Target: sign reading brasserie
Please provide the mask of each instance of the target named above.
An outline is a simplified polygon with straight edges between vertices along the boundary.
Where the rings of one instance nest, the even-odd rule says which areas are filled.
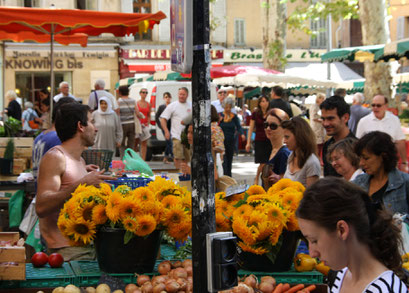
[[[246,49],[235,49],[237,50],[229,49],[225,49],[224,52],[224,62],[263,62],[263,53],[261,49],[252,49],[254,50]],[[310,50],[306,49],[286,49],[286,57],[288,62],[321,62],[320,55],[326,52],[326,50],[320,49],[314,49]]]

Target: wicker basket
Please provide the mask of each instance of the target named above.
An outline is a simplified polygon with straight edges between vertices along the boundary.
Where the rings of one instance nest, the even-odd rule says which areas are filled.
[[[87,165],[90,164],[94,164],[99,166],[100,170],[106,169],[104,170],[108,171],[110,166],[110,165],[112,161],[113,152],[112,150],[102,149],[88,149],[83,151],[82,156],[84,159]]]

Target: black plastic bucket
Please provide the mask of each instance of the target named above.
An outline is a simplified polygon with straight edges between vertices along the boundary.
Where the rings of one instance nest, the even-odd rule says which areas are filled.
[[[156,230],[149,235],[145,237],[134,236],[127,244],[124,244],[124,240],[125,230],[119,228],[101,227],[96,234],[95,245],[98,263],[101,271],[108,273],[136,273],[140,274],[153,272],[154,267],[159,250],[162,235],[162,231]]]
[[[274,263],[265,255],[259,255],[243,251],[238,246],[239,266],[243,269],[251,271],[268,272],[279,272],[288,271],[291,267],[295,254],[297,247],[301,234],[299,231],[291,232],[284,230],[282,235],[283,241],[280,249],[278,252]]]

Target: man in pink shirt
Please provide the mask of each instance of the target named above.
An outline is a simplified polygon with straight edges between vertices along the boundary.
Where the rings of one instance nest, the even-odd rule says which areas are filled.
[[[94,144],[95,137],[97,130],[93,123],[89,107],[78,103],[69,103],[61,106],[56,115],[55,127],[62,144],[51,149],[45,154],[40,163],[37,184],[36,212],[39,218],[40,228],[41,235],[45,242],[49,253],[58,252],[63,256],[65,261],[94,258],[94,250],[89,248],[77,247],[71,247],[68,240],[62,235],[57,226],[57,221],[59,213],[65,202],[71,197],[71,193],[76,189],[79,184],[97,185],[106,180],[115,178],[103,174],[105,170],[98,171],[97,166],[93,165],[86,167],[85,161],[81,156],[84,149]]]

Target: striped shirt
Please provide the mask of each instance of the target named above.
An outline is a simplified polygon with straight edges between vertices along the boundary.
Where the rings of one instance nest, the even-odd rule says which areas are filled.
[[[121,123],[122,124],[130,124],[135,122],[134,117],[136,101],[134,99],[130,98],[119,98],[118,100],[118,104],[120,111],[120,115],[119,115]]]
[[[399,277],[390,270],[389,270],[382,273],[369,284],[366,287],[362,293],[407,293],[408,291],[406,286],[399,278]],[[344,277],[347,271],[347,268],[345,268],[338,272],[335,279],[334,283],[331,288],[327,289],[329,293],[339,293],[341,288]]]

